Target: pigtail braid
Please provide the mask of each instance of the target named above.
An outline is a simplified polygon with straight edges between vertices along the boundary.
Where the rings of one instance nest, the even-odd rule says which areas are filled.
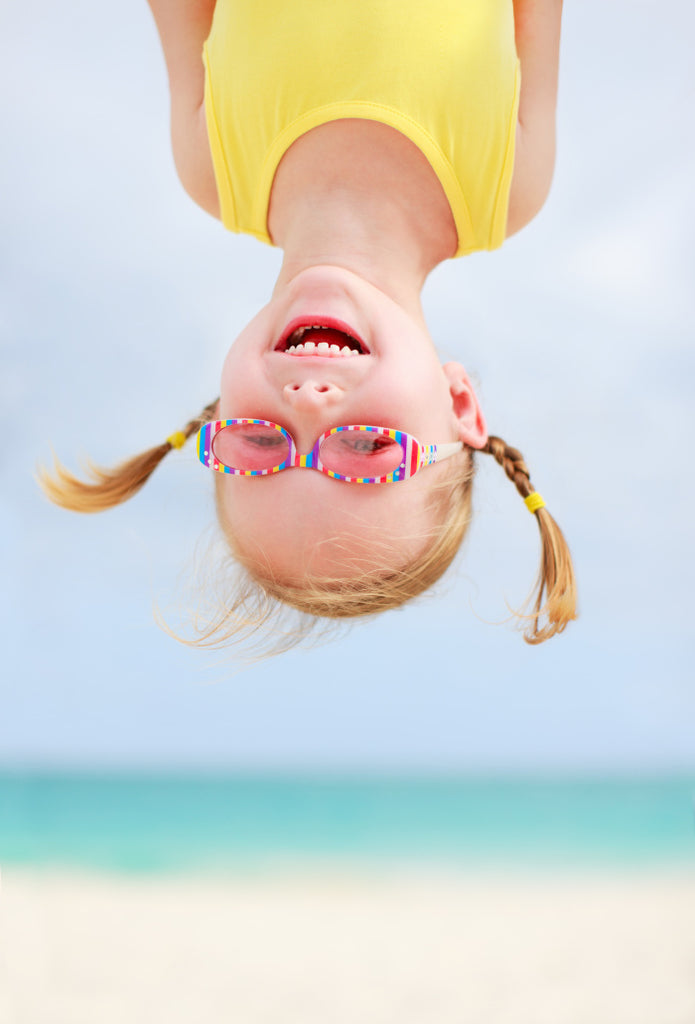
[[[528,603],[533,602],[531,614],[519,614],[528,624],[524,637],[529,644],[537,644],[563,631],[568,623],[576,618],[576,587],[571,557],[567,543],[557,524],[544,505],[535,509],[533,513],[537,521],[541,537],[542,552],[540,570]],[[530,480],[530,474],[521,453],[498,437],[490,436],[482,451],[493,456],[524,499],[535,493]],[[541,618],[546,619],[545,623],[541,624]]]
[[[96,513],[125,502],[140,490],[163,459],[175,447],[181,447],[202,425],[213,417],[218,403],[217,398],[203,409],[200,415],[190,420],[182,430],[173,434],[164,442],[109,469],[98,466],[88,460],[86,467],[87,474],[91,479],[85,482],[69,472],[55,456],[52,473],[40,465],[37,472],[37,480],[45,495],[54,503],[69,510],[85,513]]]

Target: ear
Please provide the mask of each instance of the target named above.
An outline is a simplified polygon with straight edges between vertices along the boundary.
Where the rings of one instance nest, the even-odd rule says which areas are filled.
[[[457,422],[457,427],[460,439],[473,448],[480,449],[485,445],[488,435],[486,423],[470,380],[464,368],[460,363],[448,362],[442,368],[449,384],[454,416]]]

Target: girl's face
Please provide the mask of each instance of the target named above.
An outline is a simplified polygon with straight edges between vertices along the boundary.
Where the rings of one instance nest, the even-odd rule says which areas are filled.
[[[462,440],[472,447],[481,447],[486,439],[485,424],[464,369],[456,364],[441,365],[422,319],[409,314],[377,288],[345,269],[324,266],[308,269],[277,290],[271,301],[248,325],[232,345],[222,371],[219,418],[248,417],[269,420],[283,425],[293,436],[300,454],[310,451],[320,434],[337,425],[366,424],[399,428],[428,444]],[[245,559],[284,582],[297,582],[306,574],[343,578],[363,572],[376,565],[395,567],[413,559],[436,523],[428,494],[447,471],[445,464],[424,468],[414,478],[394,484],[359,485],[337,481],[313,470],[293,469],[265,477],[217,476],[218,500],[223,523]],[[306,332],[297,352],[286,351],[298,341],[297,327],[329,324],[332,330]],[[323,339],[342,348],[360,348],[359,354],[311,349]],[[336,326],[352,337],[352,342],[336,330]]]

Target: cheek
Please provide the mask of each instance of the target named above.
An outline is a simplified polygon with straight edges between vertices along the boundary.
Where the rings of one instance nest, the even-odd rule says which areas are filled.
[[[254,415],[259,403],[264,403],[264,380],[259,359],[250,354],[244,357],[238,352],[230,352],[223,366],[220,388],[220,404],[221,418],[228,418],[233,415],[238,416]]]
[[[375,383],[374,397],[379,401],[393,424],[411,432],[423,442],[442,441],[449,439],[445,435],[439,436],[444,430],[447,435],[451,428],[452,405],[448,386],[440,365],[433,366],[425,360],[415,360],[406,366],[399,365],[394,372]]]
[[[222,413],[231,404],[237,404],[246,397],[252,398],[260,389],[264,381],[261,362],[263,354],[267,351],[271,339],[270,309],[266,306],[243,330],[232,344],[223,363],[220,388]],[[237,410],[240,415],[247,414]]]

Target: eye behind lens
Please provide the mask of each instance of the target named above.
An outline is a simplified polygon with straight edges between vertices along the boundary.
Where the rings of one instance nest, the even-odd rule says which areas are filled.
[[[285,462],[289,456],[289,443],[281,431],[272,426],[248,423],[229,424],[220,430],[213,439],[212,450],[218,461],[229,468],[246,471],[267,472],[277,468]]]
[[[369,478],[386,476],[398,469],[404,458],[403,448],[399,442],[387,435],[371,431],[346,430],[336,432],[328,436],[321,445],[321,461],[326,468],[342,476],[362,478]]]

